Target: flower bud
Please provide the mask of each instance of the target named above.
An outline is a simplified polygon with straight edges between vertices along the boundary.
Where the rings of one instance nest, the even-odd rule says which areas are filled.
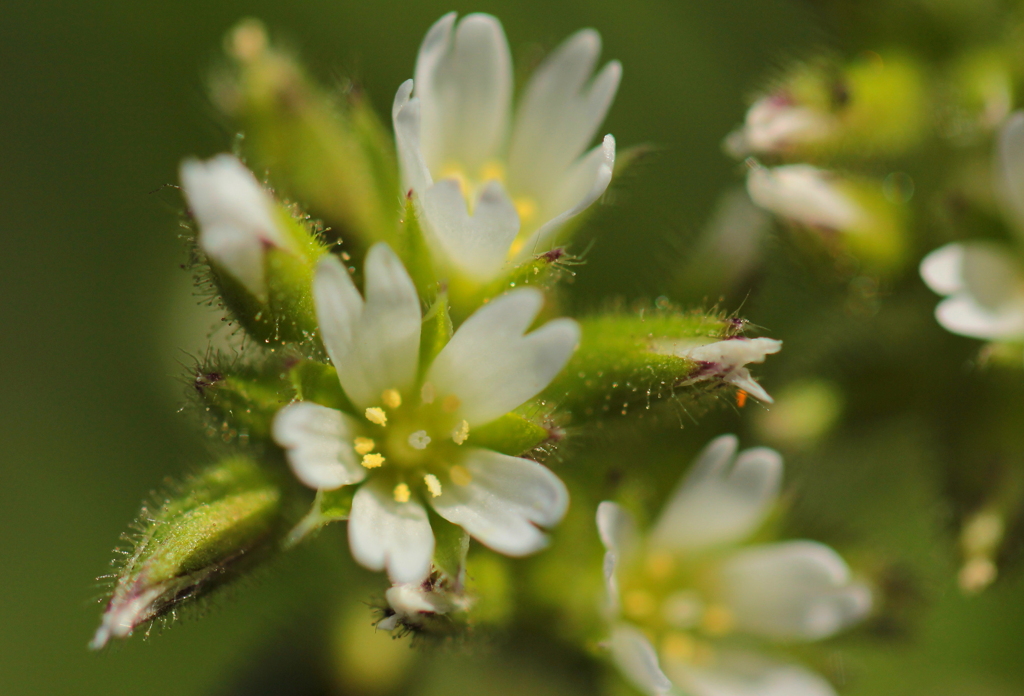
[[[112,638],[127,638],[135,629],[186,605],[248,569],[270,551],[278,534],[281,509],[281,491],[253,461],[241,457],[224,460],[188,481],[154,515],[144,509],[141,518],[143,528],[133,551],[118,574],[99,627],[90,643],[91,649],[100,649]]]

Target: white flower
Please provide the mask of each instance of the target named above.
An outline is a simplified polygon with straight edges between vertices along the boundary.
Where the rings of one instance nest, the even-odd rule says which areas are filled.
[[[935,309],[937,321],[951,333],[992,341],[1024,340],[1024,271],[1018,257],[1010,246],[1000,242],[978,240],[948,244],[933,251],[922,260],[919,270],[923,280],[935,292],[946,297]],[[1019,111],[1010,116],[1001,129],[996,143],[993,178],[1007,219],[1019,233],[1024,233],[1024,112]]]
[[[739,157],[756,154],[784,152],[796,146],[823,141],[834,133],[838,124],[834,116],[798,103],[784,91],[759,98],[747,111],[743,127],[730,134],[726,140],[726,148],[732,156]]]
[[[779,216],[807,226],[847,231],[861,229],[871,224],[867,212],[842,189],[842,180],[832,173],[806,164],[794,164],[770,168],[757,165],[752,168],[747,177],[747,190],[752,200],[761,207]]]
[[[180,179],[191,212],[199,227],[198,244],[213,264],[230,274],[250,292],[261,299],[266,297],[264,256],[267,246],[294,251],[295,244],[275,221],[275,203],[250,171],[233,155],[221,154],[205,162],[193,159],[184,161],[180,168]]]
[[[340,261],[330,256],[319,264],[314,283],[314,297],[323,340],[344,391],[363,417],[356,418],[311,402],[296,402],[279,411],[272,430],[298,479],[312,488],[329,490],[360,483],[353,500],[348,529],[351,551],[358,562],[373,570],[386,569],[394,583],[416,583],[427,577],[435,542],[423,502],[490,548],[514,557],[531,553],[546,545],[546,537],[538,527],[553,527],[565,513],[569,498],[563,483],[549,470],[536,462],[472,446],[473,430],[509,412],[541,391],[564,366],[579,341],[579,327],[570,319],[557,319],[526,335],[544,300],[538,290],[522,289],[494,299],[463,323],[420,380],[418,376],[421,319],[420,301],[408,273],[388,246],[379,243],[366,255],[364,300]]]
[[[831,548],[813,541],[791,541],[742,547],[741,542],[757,530],[777,498],[783,472],[782,459],[773,449],[755,448],[737,454],[737,438],[728,434],[708,444],[671,498],[649,535],[643,539],[629,513],[615,503],[603,502],[596,513],[599,532],[606,549],[605,574],[613,627],[609,645],[614,659],[625,676],[646,694],[690,693],[700,696],[832,696],[834,691],[825,679],[801,667],[769,659],[748,649],[737,649],[723,639],[735,633],[773,641],[811,641],[825,638],[861,619],[871,607],[869,589],[851,580],[849,568]]]
[[[772,403],[773,399],[753,378],[745,365],[751,363],[763,363],[767,355],[777,353],[781,350],[782,342],[774,339],[737,337],[721,341],[701,344],[690,341],[677,341],[666,339],[654,342],[653,350],[659,354],[670,355],[703,363],[703,369],[694,377],[689,380],[687,384],[714,379],[730,383],[765,403]]]
[[[495,277],[507,262],[550,249],[562,224],[597,201],[610,183],[615,157],[615,140],[608,134],[600,145],[585,153],[615,96],[621,74],[621,64],[613,60],[591,78],[601,47],[600,36],[589,28],[572,35],[545,60],[532,77],[512,117],[512,62],[507,41],[498,19],[484,14],[469,14],[456,23],[456,13],[448,13],[429,30],[419,50],[414,78],[400,86],[393,105],[393,118],[404,186],[415,193],[429,238],[440,260],[468,277],[481,281]]]

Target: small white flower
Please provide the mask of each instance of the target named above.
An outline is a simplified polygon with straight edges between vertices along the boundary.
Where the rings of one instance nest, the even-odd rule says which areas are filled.
[[[922,260],[919,270],[923,280],[935,292],[946,297],[935,309],[937,321],[951,333],[992,341],[1010,341],[1024,339],[1024,270],[1017,255],[1009,245],[1000,242],[975,240],[948,244],[933,251]],[[993,179],[1006,217],[1017,233],[1024,233],[1024,112],[1018,111],[1011,115],[1001,129],[995,146]]]
[[[294,243],[275,221],[275,203],[249,170],[233,155],[221,154],[205,162],[193,159],[184,161],[180,168],[180,179],[191,212],[199,227],[198,244],[213,264],[227,272],[256,297],[265,298],[267,291],[265,279],[264,254],[268,246],[294,251]]]
[[[429,30],[419,50],[414,77],[399,88],[393,105],[393,118],[404,186],[415,193],[431,241],[440,259],[464,275],[480,281],[496,277],[507,262],[550,249],[562,224],[597,201],[610,183],[615,157],[615,140],[608,134],[600,145],[585,153],[613,100],[621,75],[621,65],[613,60],[591,78],[602,45],[598,33],[587,28],[571,36],[541,64],[527,86],[513,117],[511,54],[500,22],[488,14],[469,14],[456,23],[456,13],[448,13]]]
[[[752,363],[763,363],[767,355],[777,353],[781,350],[782,342],[774,339],[737,337],[721,341],[702,344],[691,341],[677,341],[666,339],[656,341],[652,349],[659,354],[670,355],[695,361],[704,364],[704,368],[694,377],[689,380],[687,384],[716,379],[729,383],[766,403],[772,403],[773,399],[753,378],[745,365]]]
[[[354,558],[369,569],[386,570],[394,583],[418,583],[429,573],[435,541],[423,503],[492,549],[515,557],[535,552],[547,543],[541,528],[554,526],[565,513],[569,498],[563,482],[540,463],[473,446],[473,429],[497,419],[542,391],[563,367],[579,342],[579,328],[573,320],[557,319],[530,333],[525,333],[539,312],[544,298],[536,289],[521,289],[492,300],[463,323],[420,380],[417,376],[422,318],[419,298],[410,277],[394,253],[381,243],[367,253],[364,299],[339,260],[330,256],[318,265],[314,283],[314,297],[323,340],[345,393],[364,418],[356,418],[311,402],[296,402],[279,411],[272,430],[298,479],[312,488],[329,490],[361,483],[354,497],[347,531]]]
[[[752,200],[761,207],[779,216],[807,226],[846,231],[861,229],[871,224],[867,212],[842,189],[842,180],[832,173],[806,164],[795,164],[769,168],[755,164],[747,176],[747,189]]]
[[[837,119],[832,115],[798,103],[784,91],[759,98],[747,111],[743,127],[730,134],[726,140],[726,150],[735,157],[744,157],[751,154],[759,154],[784,152],[796,146],[820,142],[831,136],[837,128]]]
[[[813,541],[792,541],[743,547],[741,543],[758,529],[778,496],[783,470],[781,457],[772,449],[756,448],[737,454],[737,439],[729,434],[712,441],[701,453],[645,539],[638,533],[632,517],[616,503],[603,502],[596,513],[599,532],[606,549],[605,568],[612,632],[608,645],[619,668],[641,691],[653,695],[672,693],[677,689],[700,696],[832,696],[834,691],[825,679],[798,666],[779,662],[723,643],[721,639],[736,632],[773,641],[812,641],[828,637],[864,617],[872,605],[869,589],[853,581],[846,563],[831,548]]]

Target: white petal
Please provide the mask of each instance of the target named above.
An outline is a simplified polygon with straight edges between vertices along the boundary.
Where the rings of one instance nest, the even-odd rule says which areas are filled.
[[[732,156],[744,157],[752,153],[768,153],[782,151],[794,145],[819,141],[829,136],[837,124],[833,117],[814,109],[794,104],[790,99],[772,95],[757,100],[747,112],[744,127],[729,136],[725,142]]]
[[[823,227],[836,230],[850,230],[865,225],[866,214],[861,207],[841,191],[833,174],[809,165],[796,164],[776,167],[771,169],[758,166],[751,170],[747,179],[747,190],[752,200],[761,207],[780,216],[805,225]]]
[[[562,519],[568,507],[568,492],[559,478],[547,468],[536,462],[483,449],[468,448],[462,464],[473,479],[466,486],[446,481],[441,496],[430,501],[439,515],[456,525],[487,546],[506,555],[522,557],[546,546],[547,539],[537,526],[552,527]]]
[[[1000,131],[996,149],[995,166],[995,180],[996,188],[1010,217],[1016,225],[1018,232],[1024,232],[1024,111],[1016,111],[1007,118]]]
[[[717,652],[714,667],[700,667],[687,663],[664,663],[665,670],[677,685],[696,696],[836,696],[833,688],[823,677],[798,665],[779,663],[752,653],[726,650]]]
[[[571,36],[546,59],[533,75],[517,112],[509,156],[509,176],[510,188],[516,196],[527,195],[543,202],[550,193],[557,190],[568,168],[577,160],[594,137],[615,95],[621,76],[621,66],[616,60],[607,64],[595,78],[590,79],[601,48],[600,35],[592,29],[584,29]]]
[[[617,580],[617,571],[619,566],[631,558],[639,545],[639,538],[635,521],[630,513],[616,503],[605,501],[598,505],[596,519],[600,537],[607,551],[604,558],[604,571],[609,607],[614,614],[618,612],[619,592]]]
[[[359,488],[354,496],[348,527],[349,542],[353,556],[359,563],[372,570],[387,570],[390,580],[395,583],[420,583],[429,573],[434,547],[434,537],[424,508],[416,501],[401,503],[395,501],[391,490],[378,482],[370,481]]]
[[[466,276],[482,282],[496,277],[505,265],[509,249],[519,230],[519,218],[514,205],[499,182],[491,181],[482,188],[471,216],[458,181],[445,178],[427,189],[420,199],[426,231],[443,259]]]
[[[403,193],[412,190],[421,195],[432,183],[432,179],[424,161],[420,141],[420,104],[418,98],[410,98],[413,88],[413,80],[408,80],[399,87],[393,103],[392,116],[396,140],[396,147],[402,174]]]
[[[274,219],[274,202],[249,170],[234,156],[221,154],[206,162],[187,160],[180,167],[180,179],[190,209],[199,226],[199,245],[211,260],[229,273],[255,295],[262,296],[265,292],[263,257],[264,245],[271,245],[287,249],[292,248],[292,244],[279,228]]]
[[[570,319],[555,319],[529,334],[523,335],[539,312],[543,301],[543,295],[535,289],[524,288],[500,297],[479,309],[461,325],[433,363],[427,379],[434,384],[438,395],[454,394],[461,403],[460,415],[473,426],[487,423],[514,409],[543,390],[565,365],[579,342],[580,332],[578,325]]]
[[[295,402],[285,407],[278,412],[273,421],[273,435],[275,442],[286,450],[287,459],[293,471],[302,483],[314,489],[331,490],[363,480],[367,471],[360,466],[352,447],[353,431],[345,416],[339,411],[310,402]]]
[[[524,244],[519,254],[520,258],[548,250],[558,242],[557,233],[566,221],[584,211],[602,196],[610,183],[614,169],[616,146],[613,136],[606,135],[601,144],[575,163],[566,173],[555,194],[545,203],[546,207],[541,213],[541,220],[547,220]]]
[[[661,670],[656,652],[647,638],[639,631],[625,624],[619,624],[614,628],[609,644],[613,659],[624,676],[642,692],[650,696],[661,696],[671,692],[673,685]]]
[[[380,405],[380,394],[387,389],[408,390],[415,377],[418,361],[421,318],[420,302],[414,285],[397,256],[382,242],[369,249],[364,267],[366,282],[366,302],[360,297],[347,271],[336,257],[328,257],[318,265],[314,283],[314,295],[322,336],[343,388],[355,405],[360,408]]]
[[[823,544],[809,541],[792,541],[755,547],[737,552],[724,562],[720,572],[722,596],[735,617],[737,630],[782,640],[792,639],[815,640],[829,636],[862,618],[871,608],[871,596],[866,587],[851,582],[849,568],[837,553]]]
[[[734,459],[737,443],[735,436],[727,435],[715,439],[702,451],[689,474],[672,495],[652,533],[652,543],[677,550],[696,550],[739,541],[753,533],[763,520],[778,494],[782,476],[782,458],[775,450],[764,448],[747,449]]]
[[[511,99],[512,81],[511,55],[500,22],[488,14],[469,14],[455,25],[455,13],[450,13],[437,22],[428,33],[418,54],[415,77],[416,91],[421,103],[421,140],[424,157],[429,169],[436,173],[449,162],[460,163],[467,172],[475,172],[489,160],[496,157],[506,138]]]
[[[938,305],[936,315],[938,322],[949,331],[962,335],[993,340],[1018,338],[1024,335],[1024,277],[1009,248],[999,243],[977,241],[947,245],[932,252],[921,262],[920,271],[923,279],[934,291],[953,296]]]
[[[761,401],[772,403],[773,399],[753,378],[744,366],[750,363],[763,363],[767,355],[777,353],[781,350],[782,341],[762,337],[753,339],[738,337],[721,341],[699,344],[689,341],[666,339],[655,341],[653,348],[655,352],[693,360],[703,364],[704,368],[685,384],[689,384],[716,378],[735,385]]]

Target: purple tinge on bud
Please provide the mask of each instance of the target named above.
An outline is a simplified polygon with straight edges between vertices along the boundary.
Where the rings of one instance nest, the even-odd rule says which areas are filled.
[[[688,341],[661,340],[655,344],[654,351],[661,354],[670,355],[691,360],[701,364],[702,369],[684,384],[689,384],[716,379],[732,384],[763,402],[772,403],[773,399],[753,378],[745,365],[752,363],[763,363],[767,355],[779,352],[783,342],[774,339],[738,337],[712,343],[698,344]]]

